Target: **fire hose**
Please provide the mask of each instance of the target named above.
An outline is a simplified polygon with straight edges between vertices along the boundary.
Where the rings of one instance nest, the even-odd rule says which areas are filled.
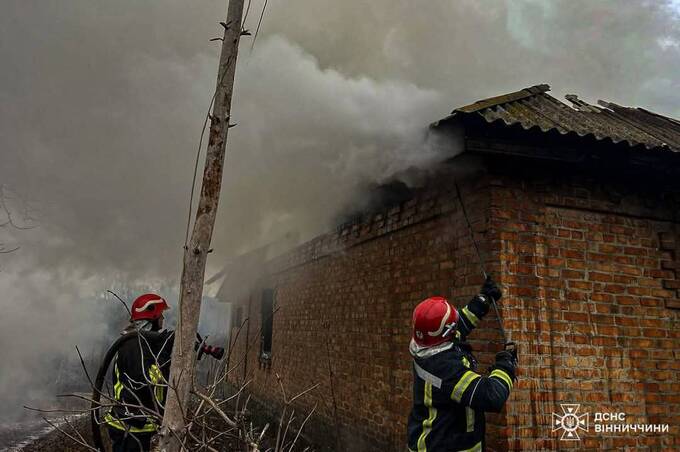
[[[96,449],[102,452],[106,450],[103,445],[101,431],[101,420],[103,417],[101,414],[101,396],[105,379],[111,362],[118,352],[122,344],[127,341],[137,337],[139,332],[133,331],[118,338],[111,346],[105,355],[99,368],[95,379],[90,413],[93,443]]]

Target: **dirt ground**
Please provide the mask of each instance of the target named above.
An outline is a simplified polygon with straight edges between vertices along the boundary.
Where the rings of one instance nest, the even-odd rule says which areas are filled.
[[[57,451],[70,452],[78,452],[91,451],[91,449],[79,445],[65,436],[56,431],[53,431],[35,440],[21,449],[22,452],[53,452]],[[88,442],[91,442],[90,427],[89,419],[82,418],[77,420],[73,423],[74,427],[79,431]]]
[[[25,452],[54,452],[58,451],[69,452],[83,452],[92,450],[76,443],[58,431],[51,431],[18,450]],[[89,417],[83,417],[73,422],[73,426],[78,430],[88,443],[92,443]],[[225,441],[214,445],[216,449],[227,452],[241,450],[232,442]],[[270,429],[268,435],[264,438],[262,450],[266,450],[274,445],[275,441],[275,429]],[[315,450],[301,437],[294,449],[296,451],[311,451]],[[257,415],[257,422],[265,422],[265,418],[261,415]],[[216,428],[220,424],[219,420],[215,419]],[[65,426],[61,427],[70,433],[73,433]]]

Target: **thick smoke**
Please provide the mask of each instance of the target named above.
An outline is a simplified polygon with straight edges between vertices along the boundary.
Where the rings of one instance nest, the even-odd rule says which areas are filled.
[[[362,201],[361,188],[410,166],[427,165],[437,152],[421,144],[423,128],[456,106],[538,83],[550,83],[558,95],[573,91],[590,101],[601,98],[628,105],[640,105],[676,117],[680,115],[680,38],[677,4],[660,2],[578,1],[370,1],[295,0],[269,3],[253,53],[247,39],[241,47],[234,103],[235,128],[230,133],[226,172],[211,265],[214,272],[226,258],[292,231],[306,238],[332,225],[338,214]],[[208,40],[219,34],[226,2],[217,0],[188,4],[182,1],[48,2],[10,0],[3,3],[0,25],[0,180],[39,207],[40,227],[28,231],[0,230],[0,242],[22,245],[13,255],[0,255],[0,345],[0,401],[9,413],[17,410],[22,394],[29,394],[43,381],[34,376],[48,372],[52,357],[72,353],[74,344],[86,345],[110,328],[106,313],[90,295],[105,289],[113,278],[133,284],[179,277],[192,166],[201,126],[214,87],[218,45]],[[263,2],[253,0],[246,25],[254,31]]]

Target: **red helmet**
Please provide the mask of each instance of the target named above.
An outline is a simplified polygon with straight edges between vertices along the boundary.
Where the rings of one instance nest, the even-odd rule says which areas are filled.
[[[459,315],[457,310],[454,306],[450,305],[446,299],[442,297],[430,297],[419,303],[413,311],[413,339],[420,347],[429,347],[441,344],[452,338],[453,329],[459,320]]]
[[[163,311],[170,308],[166,301],[158,295],[154,294],[144,294],[135,299],[131,308],[131,321],[144,320],[155,320],[161,317]]]

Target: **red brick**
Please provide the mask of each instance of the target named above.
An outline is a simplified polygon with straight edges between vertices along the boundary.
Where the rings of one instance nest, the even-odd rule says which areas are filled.
[[[563,315],[564,320],[566,320],[576,322],[587,322],[588,320],[588,314],[584,313],[569,312],[565,312]]]
[[[652,289],[651,291],[651,295],[655,297],[666,298],[671,298],[675,296],[675,292],[673,291],[661,289]]]
[[[563,279],[583,279],[585,276],[585,272],[583,271],[567,270],[566,269],[561,271],[561,275]]]
[[[665,330],[661,329],[654,329],[646,328],[642,330],[644,336],[649,337],[664,337],[667,335]]]
[[[595,281],[608,282],[612,281],[612,276],[606,273],[596,272],[591,272],[593,271],[589,272],[588,273],[588,279],[592,281]]]
[[[621,254],[623,251],[623,247],[619,246],[616,246],[608,244],[601,244],[598,246],[598,250],[600,253],[609,254]]]
[[[615,319],[615,323],[619,325],[628,326],[637,326],[639,323],[639,318],[629,317],[616,316]]]
[[[639,287],[628,287],[628,293],[634,295],[642,296],[646,296],[651,294],[651,290],[649,288]]]
[[[599,302],[610,302],[614,300],[614,296],[604,293],[593,293],[591,296],[591,300]]]
[[[583,259],[584,257],[584,253],[583,251],[567,249],[564,249],[562,255],[567,258],[572,259]]]
[[[618,304],[629,305],[635,305],[640,304],[639,299],[635,297],[626,296],[622,296],[618,295],[620,296],[616,296],[616,301]]]
[[[584,290],[592,290],[593,286],[594,285],[590,282],[582,281],[568,281],[567,283],[568,287],[575,289]]]
[[[604,289],[606,292],[614,294],[619,294],[624,292],[626,288],[622,285],[614,284],[607,284]]]

